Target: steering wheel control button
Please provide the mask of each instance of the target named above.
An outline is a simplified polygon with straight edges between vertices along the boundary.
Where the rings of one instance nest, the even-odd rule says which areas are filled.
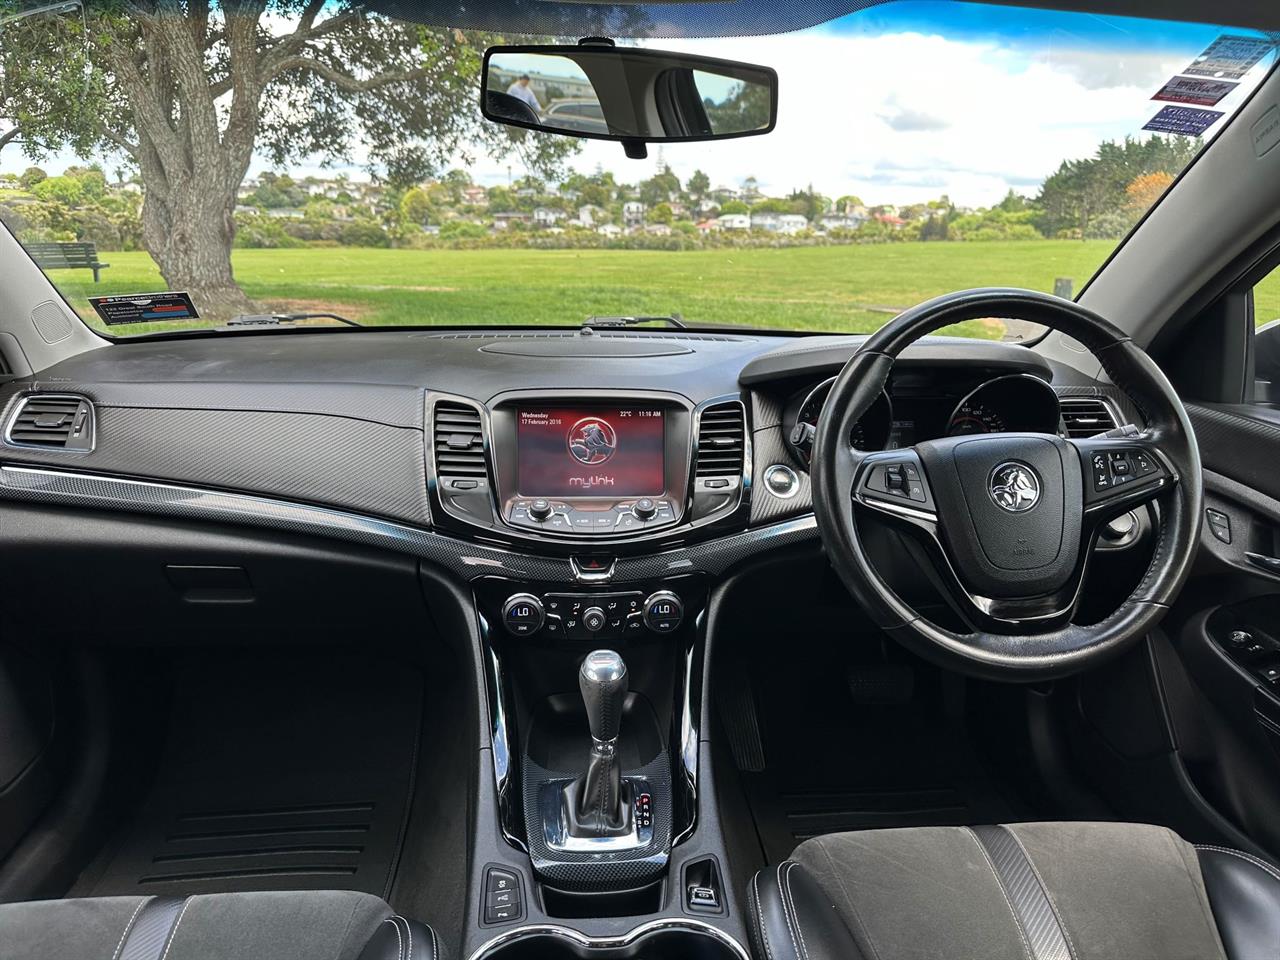
[[[684,614],[683,603],[677,595],[669,591],[659,591],[652,594],[645,600],[643,610],[643,623],[653,632],[663,634],[671,633],[679,627]]]
[[[796,495],[800,488],[799,478],[795,471],[788,466],[781,464],[773,464],[766,469],[763,476],[766,489],[774,496],[783,499],[789,499]]]
[[[523,896],[522,887],[518,876],[514,871],[490,866],[485,869],[483,921],[487,924],[504,923],[520,919],[523,915]]]
[[[863,483],[863,489],[895,499],[925,504],[930,501],[918,464],[908,460],[894,460],[886,462],[872,464]]]
[[[582,626],[589,632],[593,634],[598,633],[607,624],[607,617],[603,610],[597,606],[593,606],[584,611],[582,615]]]
[[[545,611],[541,600],[532,594],[522,593],[511,596],[503,605],[502,614],[503,622],[509,633],[518,636],[527,636],[535,633],[544,625]]]

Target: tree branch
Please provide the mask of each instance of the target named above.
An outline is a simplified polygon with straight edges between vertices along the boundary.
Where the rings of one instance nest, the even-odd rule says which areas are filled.
[[[310,56],[299,55],[285,58],[277,65],[272,77],[295,70],[312,72],[333,84],[344,92],[353,93],[369,92],[394,83],[421,79],[430,75],[430,69],[425,67],[408,70],[390,71],[362,79],[347,72]]]
[[[297,28],[291,33],[276,39],[264,48],[260,78],[263,84],[279,74],[279,64],[287,58],[296,54],[310,42],[331,35],[351,23],[359,21],[363,13],[357,8],[347,10],[328,18],[317,25],[314,21],[325,4],[311,0]]]
[[[16,126],[0,135],[0,151],[20,135],[21,130],[20,126]]]

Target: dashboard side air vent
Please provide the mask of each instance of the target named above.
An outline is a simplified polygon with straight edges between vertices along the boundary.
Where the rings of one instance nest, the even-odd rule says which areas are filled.
[[[482,419],[478,409],[465,404],[448,401],[439,401],[434,406],[433,437],[436,473],[440,476],[485,478],[487,474],[484,449]]]
[[[743,405],[736,400],[704,408],[700,417],[697,440],[696,477],[724,476],[741,477],[744,468],[745,446],[745,417]]]
[[[32,394],[22,398],[7,426],[4,437],[6,443],[14,446],[75,452],[87,452],[93,450],[95,429],[93,404],[85,398],[77,396]]]
[[[1088,438],[1115,428],[1120,425],[1111,404],[1100,398],[1094,397],[1062,397],[1060,401],[1062,419],[1065,433],[1068,438]]]

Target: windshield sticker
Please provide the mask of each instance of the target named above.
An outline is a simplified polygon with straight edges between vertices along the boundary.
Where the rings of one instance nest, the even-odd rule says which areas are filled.
[[[199,315],[189,295],[183,292],[155,293],[98,297],[89,298],[89,302],[107,325],[115,325],[199,319]]]
[[[1274,42],[1266,38],[1229,35],[1223,35],[1218,38],[1182,72],[1189,75],[1239,80],[1274,46]]]
[[[1217,120],[1223,116],[1223,112],[1218,111],[1176,106],[1165,106],[1143,126],[1143,130],[1187,136],[1200,136]]]
[[[1171,78],[1151,99],[1151,100],[1206,106],[1214,106],[1240,84],[1238,82],[1179,76]]]

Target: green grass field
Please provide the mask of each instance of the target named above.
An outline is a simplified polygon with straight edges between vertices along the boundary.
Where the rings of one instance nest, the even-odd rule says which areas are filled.
[[[828,247],[675,252],[540,250],[423,251],[350,248],[235,251],[234,266],[239,282],[253,299],[287,311],[331,310],[368,324],[574,324],[593,314],[681,312],[690,323],[711,322],[778,328],[862,332],[878,328],[900,309],[942,292],[978,285],[1009,285],[1051,291],[1056,277],[1072,277],[1077,292],[1114,246],[1108,241],[1041,241],[997,243],[915,243]],[[101,255],[111,265],[97,286],[88,271],[50,271],[55,282],[90,323],[101,328],[85,297],[162,290],[165,284],[147,254],[112,252]],[[1259,298],[1259,320],[1280,317],[1280,277],[1275,277]],[[977,336],[1001,336],[1003,325],[975,322],[956,332]],[[142,333],[157,327],[138,325],[111,332]]]

